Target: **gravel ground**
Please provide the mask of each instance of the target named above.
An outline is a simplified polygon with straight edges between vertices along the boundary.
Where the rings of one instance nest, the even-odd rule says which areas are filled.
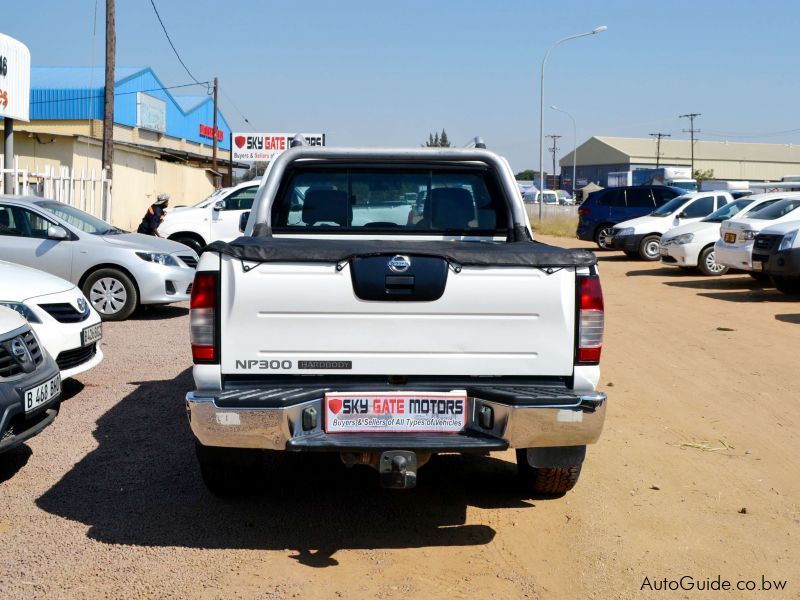
[[[208,495],[199,478],[182,398],[191,385],[186,306],[146,310],[127,322],[105,324],[105,361],[96,369],[64,384],[67,398],[54,425],[20,449],[0,456],[0,597],[287,598],[400,597],[627,598],[641,597],[644,577],[789,579],[788,590],[763,597],[798,597],[797,566],[800,562],[800,469],[795,458],[800,444],[800,379],[796,352],[800,344],[800,305],[739,275],[708,279],[606,253],[601,257],[608,323],[602,382],[611,399],[604,439],[589,451],[582,479],[574,491],[558,500],[527,500],[517,493],[511,452],[484,457],[440,456],[421,470],[418,488],[404,493],[379,489],[376,474],[367,468],[348,470],[325,457],[280,457],[265,465],[263,488],[247,498],[225,502]]]

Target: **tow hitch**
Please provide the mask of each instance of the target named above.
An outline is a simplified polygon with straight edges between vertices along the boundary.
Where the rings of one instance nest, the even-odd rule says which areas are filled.
[[[416,484],[417,468],[417,458],[415,453],[410,451],[386,451],[381,454],[379,465],[380,480],[383,487],[405,489],[414,488]]]

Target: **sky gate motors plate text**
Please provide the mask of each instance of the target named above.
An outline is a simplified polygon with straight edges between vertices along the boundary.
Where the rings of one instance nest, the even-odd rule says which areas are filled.
[[[370,392],[350,394],[328,393],[325,397],[325,428],[328,433],[348,432],[459,432],[464,430],[466,423],[467,400],[465,390],[439,393],[390,393]]]

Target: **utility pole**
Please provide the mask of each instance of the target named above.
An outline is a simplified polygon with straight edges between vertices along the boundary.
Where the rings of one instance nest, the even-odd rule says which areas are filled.
[[[218,168],[217,161],[218,146],[217,133],[218,122],[217,118],[218,108],[218,78],[214,76],[213,87],[213,103],[214,107],[213,122],[213,143],[212,166],[215,173],[215,183],[217,188],[220,185],[219,178],[216,174]]]
[[[690,127],[688,130],[684,129],[683,132],[689,132],[691,137],[691,174],[693,178],[694,176],[694,134],[700,132],[700,130],[694,128],[694,119],[702,115],[699,113],[687,113],[689,114],[679,115],[679,118],[688,118],[690,121]]]
[[[106,0],[106,30],[105,37],[106,45],[105,68],[104,104],[103,121],[102,160],[102,166],[107,169],[107,178],[112,180],[113,162],[113,124],[114,120],[115,48],[116,43],[115,26],[115,0]],[[107,219],[111,216],[103,214]]]
[[[656,168],[659,168],[660,164],[660,154],[661,156],[660,149],[661,139],[665,137],[671,137],[671,134],[659,133],[649,133],[648,135],[657,139],[656,162]]]
[[[553,173],[554,181],[555,183],[556,160],[556,153],[559,149],[556,145],[558,138],[562,137],[561,135],[552,134],[544,136],[553,140],[553,145],[549,150],[553,156],[552,160],[553,168]],[[546,183],[543,183],[544,187],[546,187]]]

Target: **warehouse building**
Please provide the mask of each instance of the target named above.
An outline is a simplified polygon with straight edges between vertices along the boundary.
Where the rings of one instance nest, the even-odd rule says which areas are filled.
[[[146,209],[159,193],[170,193],[172,205],[194,204],[212,193],[221,176],[227,172],[230,146],[230,127],[220,111],[217,115],[217,131],[213,129],[213,100],[203,87],[201,96],[173,95],[150,68],[119,68],[115,70],[114,139],[114,157],[111,202],[106,204],[105,196],[90,204],[82,190],[80,202],[77,198],[78,181],[101,177],[104,71],[102,67],[33,67],[31,71],[30,122],[16,122],[14,133],[14,147],[20,170],[25,170],[29,191],[42,194],[44,186],[53,185],[44,175],[59,175],[60,197],[110,220],[119,227],[134,230]],[[213,135],[218,141],[218,171],[212,169]]]
[[[694,169],[704,171],[713,170],[713,179],[755,181],[780,181],[783,176],[800,174],[800,145],[783,144],[748,143],[700,140],[694,142]],[[577,148],[576,179],[578,189],[590,183],[607,186],[607,173],[655,167],[657,144],[654,138],[628,138],[603,136],[591,138]],[[691,162],[691,141],[662,139],[660,145],[660,156],[658,162],[660,166],[689,166]],[[564,188],[571,189],[573,151],[559,160]]]

